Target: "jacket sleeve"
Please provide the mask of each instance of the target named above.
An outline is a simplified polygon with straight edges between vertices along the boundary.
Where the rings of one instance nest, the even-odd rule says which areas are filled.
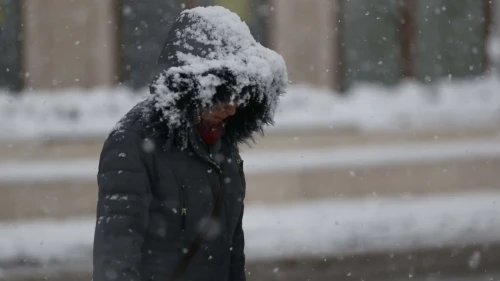
[[[233,238],[232,245],[231,257],[230,270],[230,281],[246,281],[245,264],[245,255],[244,251],[245,243],[243,225],[244,206],[243,206],[236,228]],[[243,163],[241,160],[240,167],[240,171],[243,187],[246,191],[246,180],[243,168]]]
[[[105,142],[101,155],[98,174],[98,183],[99,187],[97,209],[97,217],[94,240],[93,261],[93,281],[141,281],[138,266],[141,260],[141,248],[147,228],[150,199],[150,181],[144,152],[142,148],[142,139],[137,133],[129,131],[112,134]]]

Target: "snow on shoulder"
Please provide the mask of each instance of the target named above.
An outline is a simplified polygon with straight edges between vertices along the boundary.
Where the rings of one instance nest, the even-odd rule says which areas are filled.
[[[229,101],[237,101],[240,106],[254,106],[258,104],[263,105],[265,109],[260,115],[254,116],[261,125],[272,122],[279,97],[284,94],[288,83],[287,71],[284,59],[277,53],[263,46],[254,39],[247,25],[240,19],[238,15],[222,7],[213,6],[209,7],[199,7],[182,12],[179,17],[173,25],[158,61],[159,65],[164,65],[163,70],[156,76],[151,85],[153,97],[156,101],[156,108],[162,110],[165,122],[171,128],[189,125],[189,110],[198,110],[211,106],[213,102],[223,99]]]

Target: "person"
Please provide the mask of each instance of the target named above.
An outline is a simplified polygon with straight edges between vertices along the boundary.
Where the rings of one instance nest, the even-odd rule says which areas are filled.
[[[232,281],[246,280],[245,268],[244,235],[242,224],[246,186],[243,164],[238,148],[240,144],[251,143],[256,133],[263,133],[264,126],[271,125],[279,98],[285,93],[288,80],[285,62],[280,55],[256,42],[245,23],[235,14],[222,7],[200,7],[183,11],[173,23],[158,59],[158,70],[150,84],[150,95],[131,109],[117,124],[105,141],[100,158],[97,178],[99,187],[93,257],[93,281],[143,281],[147,280]]]

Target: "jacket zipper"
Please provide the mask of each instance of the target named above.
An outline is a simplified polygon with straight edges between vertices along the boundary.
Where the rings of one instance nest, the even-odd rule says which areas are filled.
[[[181,184],[180,192],[181,204],[181,231],[185,231],[186,220],[187,212],[187,198],[184,184]]]
[[[210,162],[215,166],[217,171],[218,177],[219,189],[218,187],[219,192],[218,196],[221,197],[219,200],[225,201],[225,192],[226,194],[224,179],[224,174],[221,168],[216,162],[211,153],[210,156]],[[225,206],[224,202],[220,207],[219,205],[219,212],[222,212],[222,208],[226,207]],[[220,214],[221,213],[217,214],[220,215]],[[216,201],[217,203],[217,198]],[[215,205],[214,208],[216,207]]]

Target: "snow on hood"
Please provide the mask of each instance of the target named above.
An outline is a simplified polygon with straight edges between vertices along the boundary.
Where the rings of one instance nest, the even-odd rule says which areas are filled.
[[[200,111],[219,101],[237,102],[239,107],[235,115],[228,120],[225,136],[236,142],[242,142],[252,137],[253,133],[263,131],[263,126],[272,124],[279,97],[284,94],[288,83],[287,69],[283,58],[275,52],[262,46],[253,38],[247,25],[234,13],[222,7],[214,6],[212,7],[200,7],[182,12],[170,30],[158,61],[160,72],[153,78],[150,88],[155,107],[159,115],[159,121],[164,124],[171,136],[177,136],[193,125]]]

